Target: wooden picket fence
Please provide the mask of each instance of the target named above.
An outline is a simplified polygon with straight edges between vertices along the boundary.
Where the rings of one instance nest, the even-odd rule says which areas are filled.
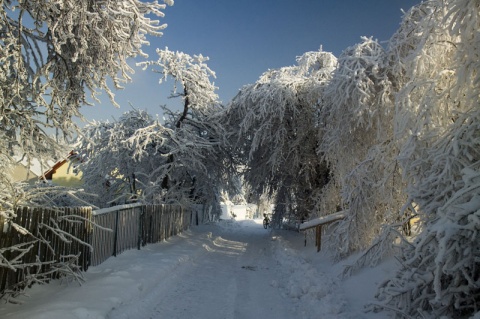
[[[0,222],[0,297],[8,290],[16,290],[26,288],[17,285],[26,282],[26,277],[39,272],[49,274],[50,279],[58,278],[60,274],[52,269],[55,263],[74,256],[78,257],[77,266],[85,272],[89,266],[95,266],[100,264],[110,257],[129,249],[135,248],[139,249],[148,243],[160,242],[189,228],[198,215],[198,210],[192,209],[187,210],[179,206],[169,205],[148,205],[134,204],[119,206],[93,211],[91,207],[55,208],[39,208],[21,207],[16,210],[16,215],[11,222]],[[20,249],[9,249],[14,246]]]
[[[98,210],[93,212],[93,221],[95,224],[92,241],[93,251],[90,265],[95,266],[100,264],[110,257],[115,256],[126,250],[135,248],[139,249],[146,244],[159,242],[177,234],[186,229],[192,224],[193,213],[191,210],[187,211],[180,206],[166,205],[123,205],[115,207]]]
[[[16,210],[15,215],[11,222],[0,223],[0,259],[3,255],[3,260],[0,260],[0,296],[8,289],[16,290],[25,288],[17,285],[25,282],[26,277],[41,273],[47,275],[36,278],[39,280],[46,280],[58,277],[59,273],[54,271],[52,267],[55,262],[64,261],[74,255],[79,255],[77,265],[83,269],[87,269],[89,262],[90,250],[88,246],[83,243],[89,243],[92,231],[91,221],[92,211],[91,207],[59,208],[37,208],[21,207]],[[9,247],[17,247],[12,249]]]

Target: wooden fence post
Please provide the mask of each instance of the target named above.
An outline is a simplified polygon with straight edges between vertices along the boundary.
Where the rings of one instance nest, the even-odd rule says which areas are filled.
[[[316,243],[317,251],[318,253],[321,249],[321,230],[322,226],[321,225],[317,225],[316,228]]]
[[[139,215],[138,224],[139,222],[138,229],[138,235],[137,246],[137,250],[141,250],[140,249],[142,242],[142,238],[145,220],[145,216],[146,206],[142,206],[141,211]]]
[[[117,210],[116,213],[115,225],[114,236],[113,252],[113,256],[115,256],[116,258],[117,252],[117,245],[118,233],[119,215],[119,210]]]

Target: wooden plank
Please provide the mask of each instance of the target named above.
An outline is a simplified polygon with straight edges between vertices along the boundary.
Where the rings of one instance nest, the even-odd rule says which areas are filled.
[[[78,213],[82,218],[85,218],[85,220],[82,220],[80,224],[80,230],[81,240],[86,243],[90,243],[88,223],[89,217],[88,210],[84,207],[80,207]],[[83,271],[87,271],[89,264],[89,255],[90,257],[89,249],[87,245],[81,245],[80,266]]]
[[[166,224],[167,224],[165,216],[165,207],[166,206],[162,205],[160,207],[160,213],[161,225],[160,229],[161,233],[160,241],[164,241],[166,238]]]
[[[11,239],[12,233],[12,228],[7,221],[7,220],[0,217],[1,223],[0,222],[0,227],[2,227],[0,230],[0,247],[5,248],[10,246]],[[2,293],[6,287],[6,278],[8,271],[9,270],[5,267],[0,267],[0,293]],[[4,256],[5,258],[9,259],[9,252],[5,251]]]
[[[41,219],[41,213],[38,209],[33,211],[32,210],[31,220],[30,231],[34,236],[38,237],[38,235],[39,223]],[[42,245],[40,241],[37,241],[32,249],[34,253],[34,255],[39,255],[40,253],[41,245]],[[35,256],[31,256],[33,257],[30,259],[30,263],[35,261]]]
[[[17,210],[16,223],[21,226],[24,227],[26,220],[30,216],[30,211],[26,206],[21,209]],[[24,277],[25,269],[17,269],[15,273],[10,276],[9,286],[12,286],[22,281],[23,281]],[[13,239],[14,239],[12,245],[20,244],[25,242],[25,236],[19,233],[20,232],[15,232]],[[26,254],[24,255],[23,260],[27,259],[28,260],[32,253],[32,249]]]
[[[11,226],[8,240],[6,244],[6,247],[10,247],[15,245],[16,244],[16,240],[17,232],[14,228],[15,227]],[[12,284],[13,280],[11,279],[14,274],[15,274],[12,270],[8,269],[5,274],[4,283],[5,281],[5,288],[9,288]],[[11,225],[18,222],[18,216],[21,212],[18,208],[15,212],[16,216],[11,218],[10,222],[10,226]],[[13,260],[11,259],[15,256],[13,251],[9,251],[5,253],[5,257],[9,260]]]
[[[41,260],[46,261],[54,260],[55,257],[54,252],[58,244],[58,240],[53,236],[52,232],[48,230],[44,226],[45,224],[50,225],[49,219],[52,213],[46,208],[38,208],[35,214],[37,219],[37,228],[35,231],[35,236],[39,237],[43,235],[43,239],[48,243],[39,243],[38,251],[37,254]],[[46,272],[50,267],[47,265],[42,265],[42,272]],[[50,250],[49,246],[52,248]]]

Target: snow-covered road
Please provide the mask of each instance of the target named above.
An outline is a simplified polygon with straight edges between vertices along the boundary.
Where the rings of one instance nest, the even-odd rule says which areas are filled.
[[[115,309],[108,314],[108,318],[180,318],[209,318],[213,319],[248,318],[295,318],[293,300],[282,295],[279,290],[272,285],[278,278],[278,265],[271,262],[271,239],[270,232],[262,228],[257,223],[247,231],[233,231],[227,229],[217,228],[200,236],[201,244],[197,243],[198,250],[191,258],[189,262],[183,263],[174,269],[164,278],[143,298],[126,303]]]
[[[35,286],[27,292],[31,298],[22,298],[24,305],[0,304],[0,318],[5,319],[103,319],[190,318],[226,319],[273,318],[282,319],[293,318],[300,319],[385,318],[376,314],[363,312],[363,305],[373,299],[375,283],[372,279],[379,275],[379,270],[365,270],[364,274],[342,281],[337,277],[342,265],[332,264],[324,253],[317,253],[312,245],[303,248],[303,235],[290,231],[263,229],[260,219],[240,221],[223,221],[214,224],[197,226],[164,242],[145,246],[140,250],[130,250],[95,267],[91,267],[85,274],[86,281],[80,286],[73,284],[66,285],[56,281],[44,286]]]

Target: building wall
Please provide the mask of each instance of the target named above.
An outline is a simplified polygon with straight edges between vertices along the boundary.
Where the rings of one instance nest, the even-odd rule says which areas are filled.
[[[81,179],[82,177],[82,173],[75,170],[74,163],[70,166],[70,161],[66,161],[66,162],[56,169],[52,176],[52,183],[53,185],[69,187],[82,187],[83,183]]]
[[[30,184],[34,184],[38,179],[38,178],[34,173],[30,171],[24,166],[20,164],[16,164],[13,168],[10,175],[13,181],[14,182],[18,182],[22,181]]]

